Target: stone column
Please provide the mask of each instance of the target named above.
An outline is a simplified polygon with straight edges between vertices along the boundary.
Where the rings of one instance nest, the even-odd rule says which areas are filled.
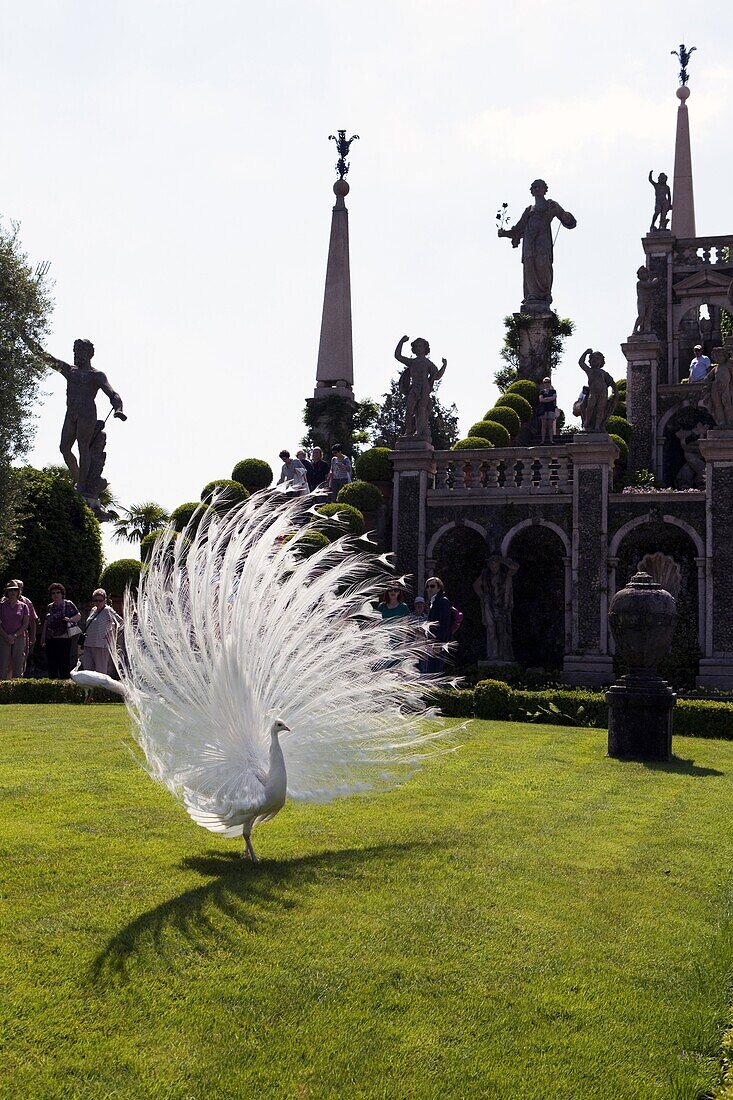
[[[705,634],[704,655],[700,662],[697,685],[706,688],[733,689],[733,506],[733,429],[711,429],[700,443],[701,453],[706,462],[706,551],[705,574]]]
[[[608,497],[612,484],[613,465],[620,452],[606,433],[581,433],[576,435],[572,446],[573,470],[572,609],[572,649],[565,655],[563,670],[566,681],[573,684],[594,686],[609,683],[613,678],[612,660],[608,645],[608,552],[607,537]]]
[[[518,323],[519,345],[518,378],[529,379],[540,385],[544,377],[551,375],[550,354],[550,346],[555,318],[551,313],[533,315],[514,314],[514,319]]]
[[[629,465],[632,470],[649,469],[656,473],[656,436],[658,368],[662,347],[661,343],[654,335],[637,335],[621,346],[627,361],[627,417],[633,425],[633,433],[630,446]]]
[[[390,455],[394,471],[392,548],[398,574],[409,574],[412,578],[413,593],[422,593],[424,587],[427,519],[427,491],[435,476],[434,448],[429,441],[407,438],[398,440],[395,449]]]

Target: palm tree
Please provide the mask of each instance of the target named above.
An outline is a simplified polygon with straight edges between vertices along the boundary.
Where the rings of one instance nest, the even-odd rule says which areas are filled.
[[[131,505],[129,509],[121,507],[119,518],[114,521],[114,538],[119,541],[141,542],[144,537],[151,532],[159,529],[167,523],[170,515],[156,502],[150,501]]]

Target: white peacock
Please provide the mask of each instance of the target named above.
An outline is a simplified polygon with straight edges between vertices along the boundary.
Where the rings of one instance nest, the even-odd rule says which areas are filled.
[[[424,702],[426,680],[418,674],[418,660],[427,654],[429,639],[417,639],[406,618],[385,626],[370,603],[387,582],[388,562],[343,537],[309,555],[308,501],[273,490],[259,492],[224,516],[214,507],[177,538],[170,529],[159,540],[141,580],[137,599],[126,596],[124,614],[127,664],[119,663],[120,682],[96,673],[75,671],[72,678],[84,686],[105,686],[123,695],[151,776],[181,800],[195,823],[226,836],[244,836],[245,854],[256,862],[251,840],[252,827],[273,817],[289,798],[321,802],[358,792],[390,788],[407,778],[427,755],[451,749],[441,724]]]

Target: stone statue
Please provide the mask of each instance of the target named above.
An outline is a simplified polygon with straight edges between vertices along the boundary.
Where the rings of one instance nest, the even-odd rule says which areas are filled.
[[[660,282],[658,277],[651,279],[648,269],[642,265],[637,272],[637,316],[632,335],[648,334],[653,333],[652,324],[653,289]]]
[[[555,200],[546,200],[547,184],[539,178],[531,184],[530,190],[535,200],[534,205],[527,207],[516,224],[509,229],[498,229],[498,236],[510,238],[515,249],[522,240],[522,259],[524,275],[524,296],[521,309],[523,313],[545,313],[549,311],[552,300],[553,266],[553,251],[552,222],[555,217],[569,230],[577,226],[576,217],[565,211]]]
[[[486,565],[472,587],[480,599],[482,620],[486,630],[487,661],[493,662],[514,662],[512,637],[513,577],[519,567],[518,563],[497,553],[491,553],[488,558]]]
[[[116,419],[126,420],[122,400],[110,385],[105,374],[92,367],[91,362],[95,348],[90,340],[77,339],[73,344],[74,362],[71,366],[46,352],[38,345],[29,341],[29,346],[54,369],[60,372],[67,380],[67,409],[61,436],[60,449],[77,489],[94,511],[99,514],[103,511],[99,502],[99,495],[107,484],[101,476],[106,456],[105,451],[106,435],[102,430],[105,423],[98,420],[95,399],[100,390],[109,397]],[[72,449],[75,442],[78,448],[78,460]]]
[[[726,347],[713,348],[713,365],[705,380],[705,389],[702,403],[714,419],[716,427],[733,428],[733,349]]]
[[[408,358],[402,355],[402,348],[409,338],[406,334],[399,341],[395,350],[395,358],[406,367],[400,374],[399,385],[400,392],[407,397],[406,414],[403,436],[430,440],[429,419],[431,394],[434,386],[443,376],[447,366],[447,360],[443,357],[441,369],[429,360],[430,346],[425,338],[417,338],[410,344],[415,358]]]
[[[660,173],[657,182],[653,178],[653,171],[650,170],[648,179],[655,192],[655,204],[653,216],[649,232],[659,230],[664,231],[668,230],[669,213],[672,208],[671,192],[667,182],[668,178],[664,172]],[[659,225],[655,227],[655,221],[659,217]]]
[[[583,418],[583,428],[585,432],[592,433],[605,432],[608,420],[615,408],[618,400],[618,391],[615,381],[604,369],[605,359],[601,352],[588,348],[579,359],[579,365],[588,377],[588,391]],[[608,395],[609,386],[612,390],[612,395]]]
[[[705,437],[707,432],[707,425],[697,421],[693,428],[679,428],[674,434],[679,441],[683,451],[685,462],[675,477],[675,488],[680,489],[705,489],[705,461],[701,454],[700,447],[700,439]],[[651,572],[646,567],[644,571]],[[655,576],[656,581],[660,579]]]

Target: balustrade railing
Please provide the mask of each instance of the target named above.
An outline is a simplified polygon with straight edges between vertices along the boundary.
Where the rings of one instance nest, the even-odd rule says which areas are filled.
[[[436,474],[431,493],[454,493],[482,495],[488,493],[513,494],[522,495],[529,494],[571,492],[573,479],[573,461],[569,447],[553,445],[537,447],[521,447],[435,452]]]
[[[733,236],[714,236],[688,239],[679,239],[675,244],[675,258],[678,266],[697,267],[707,265],[718,265],[729,266],[733,265]]]

